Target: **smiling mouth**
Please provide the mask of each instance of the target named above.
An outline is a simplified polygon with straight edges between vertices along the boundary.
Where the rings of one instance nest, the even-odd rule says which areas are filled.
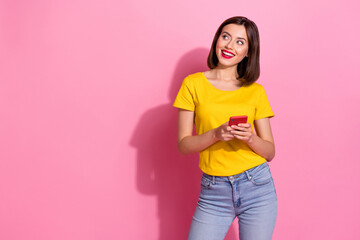
[[[223,57],[227,59],[229,59],[235,56],[234,54],[230,52],[225,50],[221,50],[222,56]]]

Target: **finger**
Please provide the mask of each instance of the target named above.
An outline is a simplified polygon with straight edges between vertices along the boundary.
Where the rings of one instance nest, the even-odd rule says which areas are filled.
[[[225,135],[227,136],[223,136],[223,141],[227,141],[231,140],[235,138],[234,135]]]
[[[241,140],[243,140],[244,137],[239,135],[234,135],[234,138]]]
[[[251,124],[249,123],[243,123],[245,124],[241,124],[241,126],[247,128],[251,128]]]
[[[234,138],[240,141],[246,142],[249,140],[247,138],[241,137],[236,137]]]
[[[251,128],[243,128],[241,129],[240,130],[240,131],[249,133],[253,131],[252,130]]]
[[[235,138],[243,141],[248,141],[250,136],[246,135],[234,135]]]
[[[240,124],[242,125],[238,126],[240,130],[245,131],[250,131],[248,132],[252,131],[252,129],[251,124]]]
[[[231,130],[241,130],[242,127],[237,125],[232,125],[231,128]]]
[[[234,136],[234,134],[228,133],[224,134],[221,136],[224,138],[233,138]]]
[[[243,137],[249,137],[251,136],[251,132],[245,131],[232,131],[232,133],[236,138],[236,136]]]
[[[236,131],[247,132],[251,131],[251,129],[238,126],[234,126],[233,128],[232,126],[232,131]]]
[[[236,137],[234,135],[230,134],[225,136],[224,137],[224,138],[229,139],[233,139]]]
[[[251,126],[251,124],[249,123],[241,123],[237,124],[237,126],[246,128],[250,128]]]
[[[229,132],[233,130],[233,127],[231,127],[236,125],[231,125],[233,126],[228,126],[227,125],[226,130]]]
[[[230,132],[235,136],[245,136],[243,135],[247,132],[242,131],[234,130]]]

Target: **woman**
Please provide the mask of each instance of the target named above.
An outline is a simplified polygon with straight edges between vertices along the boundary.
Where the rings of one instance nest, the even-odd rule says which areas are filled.
[[[269,167],[267,162],[272,160],[275,154],[275,148],[269,118],[274,116],[263,87],[255,82],[258,78],[260,73],[259,58],[259,36],[257,27],[254,22],[244,17],[234,17],[222,22],[215,35],[208,58],[209,71],[192,74],[185,78],[174,103],[175,107],[179,108],[178,117],[178,147],[180,152],[184,154],[199,152],[199,166],[203,172],[200,196],[193,218],[188,236],[190,240],[196,239],[213,240],[223,239],[235,217],[238,217],[240,240],[271,240],[277,214],[277,198]],[[247,115],[247,123],[229,126],[229,117]],[[196,127],[196,135],[192,135],[194,122]]]

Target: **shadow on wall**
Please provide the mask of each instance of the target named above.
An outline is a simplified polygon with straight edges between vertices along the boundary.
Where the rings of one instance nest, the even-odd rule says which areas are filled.
[[[207,70],[206,61],[209,49],[204,48],[197,48],[185,54],[179,61],[174,73],[169,91],[169,103],[150,109],[142,115],[131,140],[130,144],[137,149],[137,188],[140,193],[147,195],[153,195],[157,196],[157,209],[159,221],[159,240],[181,240],[186,239],[192,218],[197,202],[200,186],[201,171],[198,167],[198,154],[183,156],[177,151],[177,109],[171,106],[174,100],[184,78],[188,75],[197,72]],[[154,239],[151,235],[148,239]]]

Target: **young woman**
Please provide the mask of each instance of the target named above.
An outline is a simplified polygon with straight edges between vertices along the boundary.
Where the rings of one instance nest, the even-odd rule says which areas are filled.
[[[193,218],[188,236],[188,240],[216,240],[223,239],[235,217],[238,217],[240,240],[271,240],[277,214],[277,199],[275,189],[269,167],[267,162],[271,161],[276,153],[269,118],[274,116],[263,87],[255,82],[258,78],[260,73],[259,58],[259,36],[257,27],[254,22],[244,17],[232,17],[221,24],[215,35],[208,58],[209,71],[192,74],[185,78],[174,103],[175,107],[179,108],[178,117],[178,147],[180,152],[184,154],[199,152],[199,166],[203,172],[200,196]],[[230,117],[247,115],[247,123],[230,126],[228,122]],[[196,135],[192,135],[194,122],[196,127]]]

